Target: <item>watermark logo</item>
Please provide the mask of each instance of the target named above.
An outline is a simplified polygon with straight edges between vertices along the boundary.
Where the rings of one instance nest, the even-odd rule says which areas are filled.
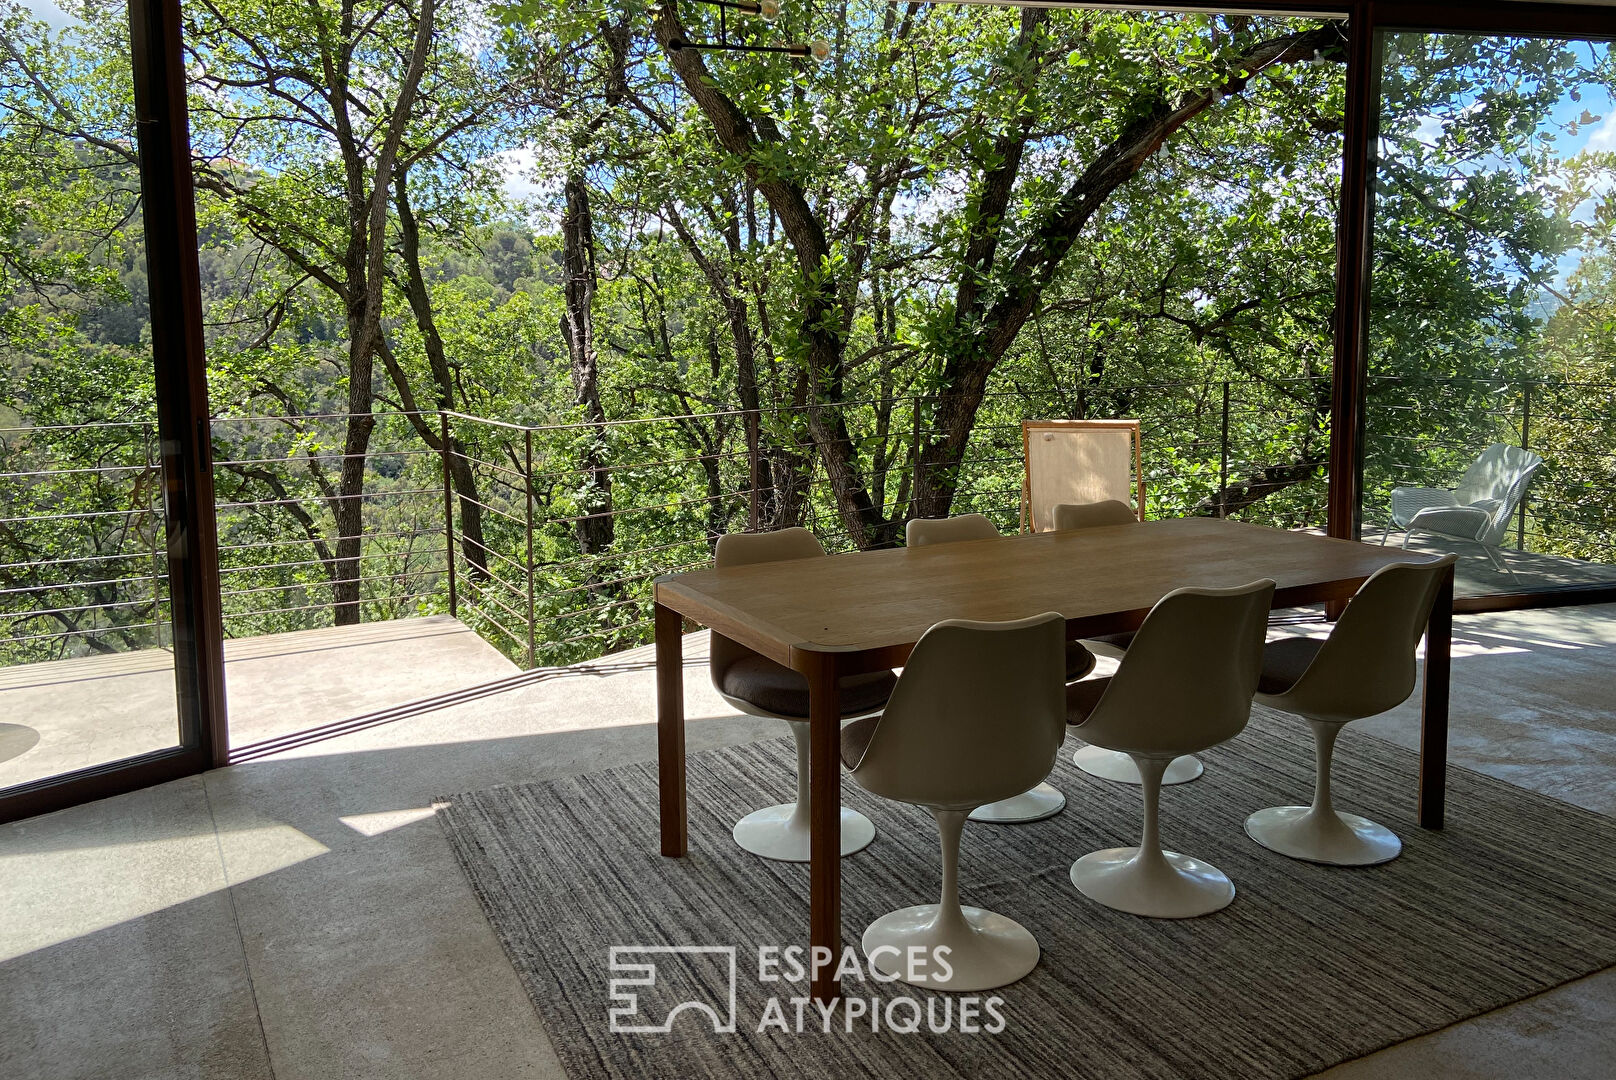
[[[608,1010],[609,1031],[623,1034],[665,1034],[670,1032],[677,1017],[686,1010],[704,1014],[709,1018],[714,1034],[734,1033],[737,1029],[737,951],[734,946],[654,945],[610,946],[607,968],[614,977],[609,981],[608,996],[613,1003]],[[681,984],[707,982],[690,976],[703,959],[711,958],[721,981],[727,981],[727,1003],[687,997],[661,1011],[661,1022],[645,1022],[650,1018],[641,1012],[641,992],[660,989],[658,962],[629,963],[628,958],[649,956],[677,958]]]
[[[868,1030],[873,1032],[992,1035],[1005,1030],[1004,998],[959,994],[932,994],[921,997],[891,993],[898,981],[923,982],[928,975],[947,982],[952,972],[948,947],[896,949],[889,946],[876,949],[867,962],[850,946],[838,958],[830,949],[764,945],[757,949],[756,977],[764,1000],[756,1016],[740,1016],[736,946],[660,946],[613,946],[609,948],[608,1029],[616,1034],[668,1034],[684,1012],[706,1017],[714,1034],[734,1034],[744,1026],[761,1034],[771,1031],[793,1033]],[[810,989],[813,977],[830,970],[843,986],[840,1001],[826,1004],[813,999]],[[859,994],[861,985],[877,992]]]

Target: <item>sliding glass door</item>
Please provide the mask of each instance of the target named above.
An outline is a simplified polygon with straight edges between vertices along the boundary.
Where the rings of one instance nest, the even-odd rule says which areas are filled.
[[[58,8],[44,0],[0,9],[0,172],[0,539],[0,821],[204,768],[211,756],[196,704],[197,637],[189,606],[197,593],[176,580],[203,539],[175,525],[201,508],[194,488],[173,467],[189,446],[190,421],[174,406],[173,337],[157,311],[178,287],[158,252],[173,245],[173,224],[151,227],[163,199],[150,191],[151,143],[162,124],[142,124],[152,107],[152,44],[145,6],[137,0],[135,34],[123,2]]]
[[[1364,539],[1459,554],[1458,595],[1535,594],[1616,583],[1616,203],[1616,111],[1612,49],[1601,41],[1388,30],[1377,35],[1379,106],[1374,144],[1372,259],[1361,516]]]

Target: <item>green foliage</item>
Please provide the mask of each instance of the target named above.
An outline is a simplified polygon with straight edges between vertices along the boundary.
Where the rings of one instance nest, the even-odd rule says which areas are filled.
[[[677,72],[640,0],[441,2],[420,91],[399,137],[425,295],[413,298],[398,192],[385,208],[375,425],[363,476],[362,614],[367,620],[449,609],[446,559],[456,560],[456,612],[519,661],[568,663],[645,641],[649,579],[706,560],[713,537],[734,529],[808,523],[834,548],[895,542],[925,489],[1013,529],[1018,518],[1023,417],[1140,417],[1150,514],[1225,514],[1290,528],[1323,524],[1344,81],[1336,39],[1318,21],[1239,16],[1049,12],[853,0],[830,13],[794,4],[777,24],[726,18],[730,39],[755,44],[831,39],[826,63],[767,53],[703,52],[704,86],[721,93],[752,137],[738,150]],[[1608,385],[1616,380],[1616,225],[1610,153],[1559,154],[1554,143],[1603,118],[1564,119],[1564,102],[1612,80],[1608,51],[1541,40],[1395,35],[1387,50],[1375,223],[1367,521],[1375,522],[1394,483],[1446,481],[1487,441],[1518,438],[1529,407],[1532,443],[1551,459],[1525,534],[1534,550],[1608,561],[1613,517]],[[345,29],[339,4],[211,0],[185,7],[212,404],[228,633],[270,633],[331,621],[338,501],[354,328],[352,244],[367,239],[361,193],[374,178],[420,8],[359,0]],[[0,442],[7,472],[52,471],[48,484],[7,483],[4,517],[104,514],[5,534],[5,587],[58,582],[68,557],[128,556],[127,583],[99,593],[82,574],[50,601],[132,629],[32,620],[57,636],[6,646],[10,660],[155,644],[153,474],[145,449],[151,397],[144,270],[123,13],[91,4],[60,34],[6,6],[0,67],[0,347],[9,433]],[[592,325],[602,423],[579,388],[584,361],[569,349],[559,178],[583,177],[591,213]],[[447,425],[475,488],[451,492],[453,556],[444,537],[443,402],[459,415]],[[1266,44],[1316,32],[1320,52],[1255,67],[1246,60]],[[1112,187],[1083,189],[1092,166],[1128,151],[1139,166]],[[688,3],[677,10],[692,41],[717,40],[715,11]],[[1157,143],[1128,143],[1143,123],[1184,111]],[[611,544],[591,550],[580,522],[611,515]],[[135,424],[56,436],[37,429],[94,420]],[[981,399],[962,415],[957,391],[975,378]],[[959,455],[934,452],[962,432]]]

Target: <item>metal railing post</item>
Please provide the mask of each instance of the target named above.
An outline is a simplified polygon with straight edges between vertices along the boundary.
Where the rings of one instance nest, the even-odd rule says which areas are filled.
[[[458,617],[455,544],[450,456],[451,446],[447,413],[440,410],[440,451],[443,479],[443,498],[445,521],[446,561],[450,613],[452,617]]]
[[[1521,449],[1529,450],[1531,414],[1531,381],[1523,381],[1522,389]],[[1517,528],[1517,550],[1524,550],[1524,540],[1529,484],[1521,493],[1518,507]]]
[[[1229,447],[1230,395],[1230,383],[1225,379],[1222,384],[1219,494],[1219,519],[1227,518]]]
[[[525,462],[524,483],[526,503],[526,559],[525,566],[526,576],[527,628],[526,627],[527,669],[535,667],[535,596],[534,573],[534,503],[532,429],[524,430],[525,442],[524,454]]]
[[[750,479],[749,489],[748,532],[756,532],[760,530],[759,483],[760,474],[759,447],[761,426],[759,410],[749,410],[747,421],[748,454]]]
[[[160,474],[153,476],[156,462],[153,425],[149,422],[143,425],[144,445],[144,472],[149,480],[154,480],[148,499],[149,520],[152,532],[149,548],[152,580],[153,618],[156,649],[163,648],[163,622],[162,618],[163,586],[159,553],[159,537],[165,532],[165,524],[156,493],[163,490],[163,480]]]

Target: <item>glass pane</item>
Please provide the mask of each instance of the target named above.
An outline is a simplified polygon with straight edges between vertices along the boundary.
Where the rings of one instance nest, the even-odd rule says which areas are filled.
[[[1616,582],[1616,440],[1612,405],[1616,382],[1616,203],[1616,118],[1610,45],[1578,41],[1396,32],[1383,36],[1379,160],[1377,169],[1363,523],[1365,538],[1460,554],[1458,592],[1473,595]]]
[[[0,351],[0,686],[0,790],[179,744],[168,610],[163,527],[126,10],[122,3],[69,4],[66,11],[37,0],[28,7],[0,6],[6,44],[0,81]]]

